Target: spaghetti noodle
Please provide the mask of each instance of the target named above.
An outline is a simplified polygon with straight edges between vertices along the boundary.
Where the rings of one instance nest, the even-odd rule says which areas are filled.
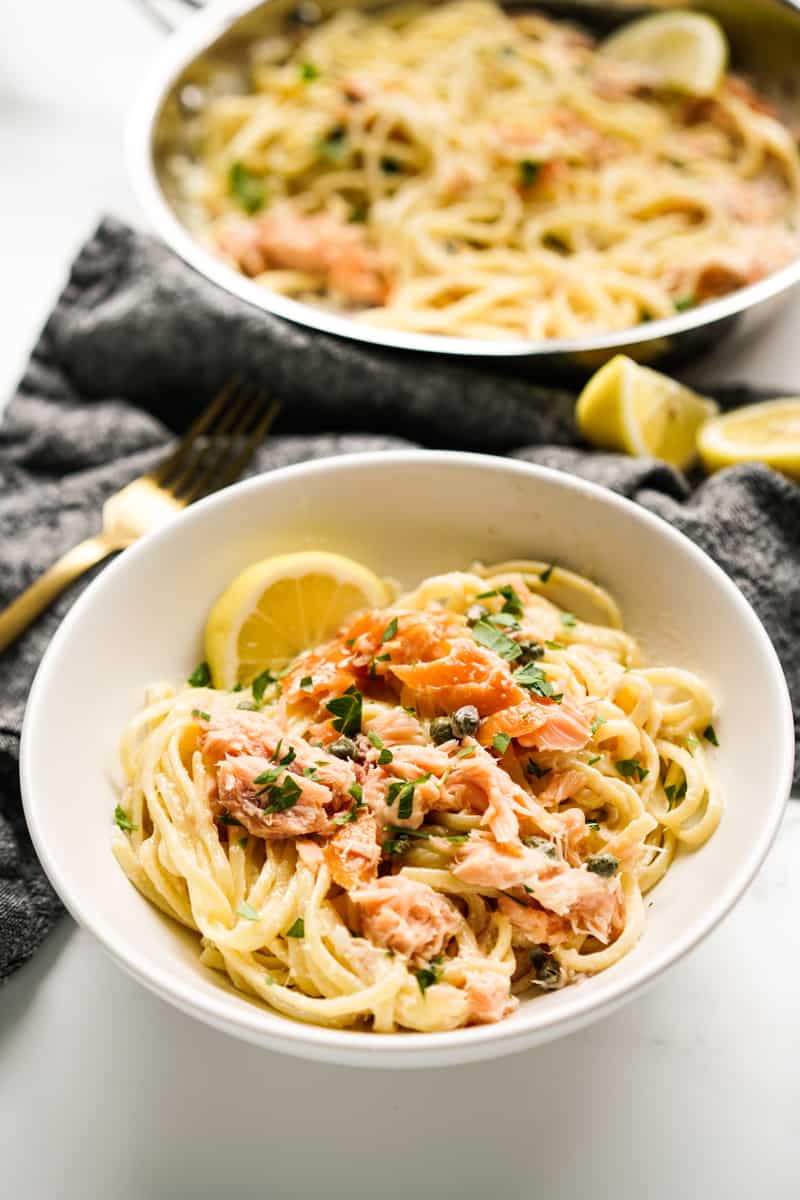
[[[588,580],[544,563],[515,562],[430,578],[390,607],[357,615],[335,640],[301,654],[279,681],[263,674],[250,689],[226,692],[204,687],[155,687],[122,738],[122,760],[127,782],[114,851],[127,876],[148,900],[201,936],[203,963],[226,973],[236,986],[292,1018],[331,1026],[431,1031],[500,1019],[513,1010],[521,994],[537,994],[610,967],[635,945],[645,925],[642,895],[663,878],[679,846],[695,850],[713,834],[721,815],[721,799],[704,747],[714,742],[712,697],[701,680],[681,668],[644,666],[610,596]],[[546,598],[570,594],[601,612],[604,625],[585,622]]]

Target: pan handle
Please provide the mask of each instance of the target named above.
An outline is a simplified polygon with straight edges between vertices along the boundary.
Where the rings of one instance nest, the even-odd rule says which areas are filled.
[[[205,0],[135,0],[139,7],[164,31],[170,32],[176,29],[186,15],[205,7]]]

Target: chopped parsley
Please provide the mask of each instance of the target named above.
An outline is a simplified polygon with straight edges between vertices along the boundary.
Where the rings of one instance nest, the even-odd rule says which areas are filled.
[[[114,812],[114,820],[119,829],[123,831],[130,832],[138,830],[139,826],[131,822],[130,818],[121,806],[117,805]]]
[[[209,686],[211,679],[211,674],[209,666],[207,662],[204,661],[197,665],[188,677],[187,682],[191,687],[204,687]]]
[[[354,782],[348,790],[348,794],[353,798],[354,802],[350,809],[345,812],[337,814],[333,819],[335,824],[343,825],[357,821],[359,810],[365,807],[363,799],[363,791],[361,785]]]
[[[566,645],[560,642],[547,639],[545,643],[546,648],[553,650],[561,650],[566,649]]]
[[[495,614],[488,614],[485,619],[497,627],[503,627],[515,629],[519,629],[519,623],[516,618],[507,612],[502,611]]]
[[[469,833],[457,834],[444,833],[423,829],[407,829],[394,826],[386,826],[387,836],[384,841],[382,847],[385,853],[392,856],[405,853],[409,846],[412,839],[424,840],[434,838],[444,839],[453,844],[464,844],[469,838]]]
[[[501,755],[505,754],[511,741],[511,736],[507,733],[500,732],[494,735],[492,743],[494,749]]]
[[[255,677],[251,685],[252,694],[256,703],[261,705],[266,687],[275,682],[275,677],[270,669],[267,668]]]
[[[303,62],[300,66],[300,77],[305,82],[310,82],[316,80],[320,74],[319,68],[313,62]]]
[[[473,745],[459,749],[454,757],[461,759],[474,756],[478,749]]]
[[[541,572],[539,576],[540,582],[545,584],[549,582],[551,576],[554,569],[554,564],[550,564]]]
[[[238,839],[238,844],[242,849],[246,849],[248,844],[248,836],[244,835]]]
[[[512,585],[504,585],[498,588],[479,594],[475,599],[480,600],[498,596],[503,598],[501,613],[507,614],[520,619],[524,614],[524,606],[521,599]]]
[[[430,960],[428,966],[418,969],[413,972],[416,978],[421,994],[425,995],[427,988],[438,982],[442,978],[442,956],[438,956]]]
[[[695,306],[696,302],[695,298],[690,295],[676,299],[674,302],[674,307],[677,312],[683,312]]]
[[[373,747],[379,750],[377,762],[382,766],[387,765],[393,761],[393,755],[392,751],[385,747],[385,744],[378,734],[373,731],[368,731],[367,736]]]
[[[673,785],[665,786],[664,790],[667,797],[669,811],[685,797],[687,789],[687,784],[685,778],[680,785]]]
[[[227,826],[234,826],[243,827],[242,822],[232,816],[227,812],[217,816],[216,820],[221,824]]]
[[[241,692],[243,689],[243,684],[241,681],[237,681],[232,690],[235,693]]]
[[[192,716],[198,719],[209,721],[212,719],[209,713],[205,711],[198,708],[192,708]]]
[[[249,920],[255,921],[260,919],[260,914],[256,911],[254,907],[244,900],[237,908],[237,914]]]
[[[228,176],[229,191],[248,214],[253,215],[264,206],[266,197],[263,181],[246,167],[242,162],[234,162],[230,168]]]
[[[514,671],[513,675],[515,682],[532,693],[543,698],[549,698],[559,703],[563,696],[555,694],[554,685],[548,681],[542,668],[532,662]]]
[[[592,735],[595,735],[601,726],[606,723],[606,719],[598,716],[592,722],[590,731]]]
[[[265,797],[267,802],[263,810],[265,814],[270,814],[284,812],[294,807],[303,790],[292,775],[286,775],[281,783],[277,783],[277,775],[283,767],[279,767],[265,772],[255,778],[254,783],[264,785],[258,793],[259,797]]]
[[[561,623],[566,627],[572,627],[576,626],[577,622],[575,615],[569,612],[561,612],[560,617]]]
[[[305,767],[303,771],[303,776],[307,778],[313,778],[316,773],[319,767],[312,765]]]
[[[535,160],[527,159],[523,159],[518,164],[520,180],[523,187],[529,187],[533,185],[536,180],[542,165]]]
[[[353,684],[343,695],[332,700],[326,705],[326,710],[335,716],[332,723],[334,729],[345,736],[351,736],[360,732],[362,719],[362,708],[363,696]]]
[[[603,853],[590,857],[586,863],[587,870],[601,877],[610,877],[615,874],[619,866],[619,862],[616,857],[608,853]]]
[[[693,735],[689,735],[686,739],[686,745],[689,750],[694,749],[699,746],[699,742],[697,738]]]
[[[307,675],[302,678],[299,685],[300,689],[303,690],[310,691],[313,687],[313,680],[311,676]]]
[[[536,763],[534,759],[529,758],[526,764],[526,772],[532,775],[536,778],[542,778],[550,773],[551,768],[542,768]]]
[[[601,755],[595,755],[587,760],[587,765],[592,766],[600,761]]]
[[[301,939],[305,936],[304,921],[303,917],[298,917],[286,934],[287,938]]]
[[[393,617],[386,626],[381,636],[380,642],[383,644],[392,639],[397,635],[398,627],[398,621],[397,617]]]
[[[718,747],[719,743],[717,735],[713,725],[708,725],[704,731],[703,735],[705,739],[713,745]]]
[[[414,781],[396,780],[390,784],[386,795],[386,805],[390,806],[397,802],[397,813],[398,819],[403,820],[410,818],[413,812],[414,791],[417,785],[424,783],[430,778],[432,773],[428,772]]]
[[[640,782],[644,780],[649,773],[649,770],[643,767],[637,758],[626,759],[618,760],[615,765],[617,770],[623,777],[631,779],[637,777]]]
[[[513,639],[499,629],[487,618],[481,618],[472,628],[472,634],[475,641],[484,646],[508,661],[513,661],[521,655],[522,649]]]

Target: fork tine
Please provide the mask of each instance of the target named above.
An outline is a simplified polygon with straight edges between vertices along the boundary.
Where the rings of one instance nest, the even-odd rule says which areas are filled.
[[[223,473],[214,490],[219,490],[239,478],[274,421],[280,409],[280,404],[277,400],[273,400],[252,432],[239,456],[232,462],[227,471]]]
[[[250,394],[245,412],[240,412],[239,419],[228,435],[211,449],[201,462],[182,497],[186,503],[191,503],[202,495],[215,491],[239,476],[274,419],[280,406],[277,402],[268,403],[268,397],[259,388]],[[244,446],[230,462],[230,456],[240,438],[246,438]]]
[[[236,423],[248,404],[249,390],[247,384],[237,384],[237,390],[230,399],[227,406],[212,427],[206,429],[203,444],[197,438],[189,448],[184,458],[178,465],[182,468],[177,477],[169,478],[163,484],[172,494],[188,503],[186,489],[191,486],[199,471],[204,471],[210,457],[219,452],[220,447],[225,443],[216,441],[230,432],[235,432]]]
[[[166,486],[165,481],[181,463],[193,446],[197,437],[204,433],[225,407],[231,394],[240,384],[240,377],[236,376],[227,382],[191,425],[172,453],[160,464],[149,473],[149,477],[160,486]]]

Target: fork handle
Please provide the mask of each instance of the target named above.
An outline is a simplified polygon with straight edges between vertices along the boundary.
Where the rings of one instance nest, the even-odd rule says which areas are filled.
[[[116,547],[100,534],[83,541],[61,557],[0,613],[0,652],[6,649],[67,586],[114,551]]]

